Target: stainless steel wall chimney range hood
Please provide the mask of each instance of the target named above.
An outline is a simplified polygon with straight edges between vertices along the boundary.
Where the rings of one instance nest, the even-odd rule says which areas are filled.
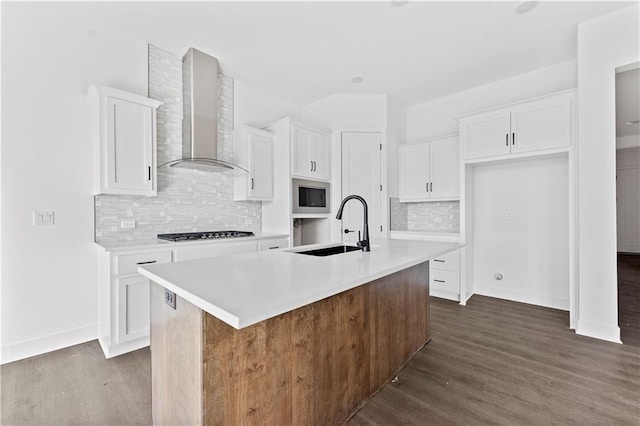
[[[182,58],[183,114],[182,130],[183,150],[181,159],[169,161],[159,166],[179,167],[214,172],[222,172],[237,169],[241,169],[248,173],[246,169],[232,163],[218,159],[218,145],[217,141],[218,125],[218,63],[217,59],[191,47]]]

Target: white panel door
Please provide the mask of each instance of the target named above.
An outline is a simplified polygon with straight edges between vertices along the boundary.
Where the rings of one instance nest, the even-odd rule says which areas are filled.
[[[382,204],[381,195],[381,153],[380,148],[381,134],[373,132],[342,132],[342,198],[351,195],[358,195],[364,198],[368,205],[368,220],[370,237],[382,236],[381,223],[382,214],[381,209]],[[345,208],[342,221],[343,241],[357,242],[358,232],[363,230],[364,217],[362,204],[356,200],[350,200]],[[346,228],[355,232],[347,234],[343,233]]]
[[[617,169],[617,191],[616,195],[617,211],[617,252],[640,253],[640,168],[636,168]]]
[[[529,103],[513,108],[511,112],[511,153],[527,152],[570,146],[571,116],[571,101],[569,97],[560,97]]]
[[[450,199],[459,197],[459,169],[460,165],[459,152],[459,144],[457,136],[430,143],[430,167],[431,181],[429,190],[431,199],[438,199],[443,198]]]
[[[123,189],[152,190],[152,172],[151,168],[153,163],[152,151],[153,143],[153,130],[152,126],[153,111],[151,107],[109,97],[108,104],[108,114],[107,145],[109,163],[108,174],[108,184],[111,189]]]
[[[463,139],[464,159],[471,159],[487,157],[510,154],[510,115],[509,111],[499,111],[464,120],[461,129]]]
[[[250,169],[252,177],[249,183],[249,192],[251,198],[258,199],[273,199],[273,141],[272,137],[253,133],[249,135],[249,153]]]
[[[400,201],[423,201],[428,199],[429,195],[429,191],[430,161],[429,162],[430,149],[429,144],[417,144],[401,145],[399,148],[399,195]]]

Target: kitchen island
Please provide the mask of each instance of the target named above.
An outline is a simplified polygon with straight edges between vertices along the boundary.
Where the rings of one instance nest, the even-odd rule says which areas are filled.
[[[357,251],[325,257],[310,256],[287,250],[263,252],[140,267],[138,271],[153,281],[151,292],[152,407],[154,424],[338,424],[344,422],[397,373],[408,360],[429,341],[428,260],[459,247],[457,243],[387,240],[374,241],[371,252]],[[176,300],[175,309],[166,303],[167,291],[169,299]]]

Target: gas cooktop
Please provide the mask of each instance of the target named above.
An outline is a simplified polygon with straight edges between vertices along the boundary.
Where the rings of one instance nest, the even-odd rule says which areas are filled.
[[[214,231],[200,232],[180,233],[162,234],[158,234],[156,238],[169,241],[185,241],[209,239],[222,239],[254,236],[254,232],[240,231],[232,231]]]

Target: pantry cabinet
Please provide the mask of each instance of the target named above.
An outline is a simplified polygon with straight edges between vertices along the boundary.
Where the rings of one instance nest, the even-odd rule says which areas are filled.
[[[326,181],[330,179],[330,136],[326,134],[304,127],[294,124],[292,127],[292,177],[320,180]]]
[[[243,171],[236,171],[234,178],[234,200],[248,200],[269,201],[273,199],[273,147],[274,135],[270,132],[245,126],[236,129],[234,136],[235,150],[235,160],[237,164],[248,170],[249,174]]]
[[[91,84],[88,95],[92,110],[93,136],[95,148],[95,169],[96,173],[94,189],[94,194],[119,194],[153,196],[157,194],[156,179],[156,109],[163,103],[152,99],[108,87]]]
[[[399,147],[399,197],[401,202],[412,202],[450,200],[456,200],[459,196],[459,142],[457,136],[449,136],[427,142],[406,144]]]
[[[567,148],[571,142],[571,123],[572,107],[575,103],[574,93],[566,92],[529,101],[498,109],[461,118],[460,123],[462,147],[465,160],[489,159],[526,153],[532,153]]]

